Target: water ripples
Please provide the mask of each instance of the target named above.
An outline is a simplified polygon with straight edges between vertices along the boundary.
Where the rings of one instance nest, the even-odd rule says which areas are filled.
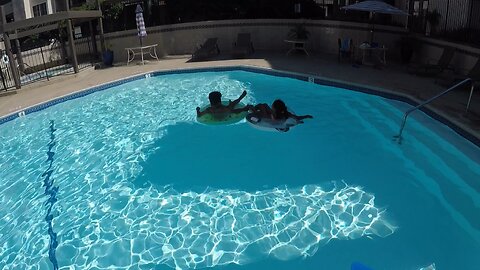
[[[209,91],[221,90],[227,98],[237,98],[244,89],[250,90],[249,85],[232,79],[220,73],[214,73],[198,78],[185,80],[185,75],[173,75],[132,82],[75,100],[63,103],[5,124],[0,129],[0,216],[0,269],[53,269],[49,256],[49,246],[54,246],[49,230],[56,233],[58,244],[55,255],[60,269],[90,269],[115,267],[119,269],[142,268],[151,269],[160,264],[179,269],[208,267],[230,264],[243,264],[269,256],[282,259],[314,255],[318,248],[332,239],[353,239],[365,236],[387,236],[396,229],[384,218],[384,212],[374,204],[374,196],[359,187],[340,184],[327,190],[316,184],[294,188],[277,188],[252,192],[225,189],[209,190],[199,193],[191,191],[177,191],[169,187],[139,188],[134,181],[143,169],[141,165],[157,149],[154,143],[167,134],[167,127],[179,123],[193,123],[195,119],[195,107],[206,102]],[[44,131],[50,124],[49,119],[55,120],[55,165],[50,169],[56,184],[51,183],[49,190],[59,187],[63,190],[48,200],[43,182],[47,181],[45,173],[45,147],[51,139]],[[254,103],[254,94],[250,91],[245,103]]]

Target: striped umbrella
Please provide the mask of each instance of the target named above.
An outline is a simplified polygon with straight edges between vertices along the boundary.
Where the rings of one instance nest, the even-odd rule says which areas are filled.
[[[144,20],[143,15],[143,10],[139,3],[138,5],[137,3],[136,12],[136,22],[138,34],[140,41],[140,46],[144,46],[142,44],[142,38],[147,36],[147,32],[146,32]]]
[[[380,0],[368,0],[366,1],[365,1],[346,6],[345,6],[340,9],[346,10],[350,10],[363,11],[377,13],[387,14],[398,15],[407,15],[409,14],[405,12]]]
[[[381,0],[367,0],[365,1],[346,6],[345,6],[340,9],[347,10],[360,11],[371,12],[373,13],[372,20],[373,22],[376,13],[396,15],[403,15],[408,16],[409,14],[397,8],[386,3]],[[375,26],[374,22],[372,23],[371,38],[370,42],[373,43],[373,37]]]

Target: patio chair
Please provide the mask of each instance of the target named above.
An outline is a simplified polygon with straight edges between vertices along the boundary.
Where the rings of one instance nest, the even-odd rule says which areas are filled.
[[[466,75],[462,75],[456,74],[443,76],[435,81],[438,84],[447,87],[451,86],[467,78],[471,78],[474,82],[479,83],[480,83],[480,58],[478,58],[476,63],[470,70]]]
[[[251,37],[250,33],[239,33],[237,37],[237,41],[234,43],[232,53],[234,57],[245,57],[253,53],[254,53],[254,49],[253,44],[251,41]]]
[[[354,59],[354,49],[353,40],[349,38],[343,38],[345,39],[338,38],[338,61],[341,61],[342,58],[349,58],[352,62]]]
[[[455,49],[451,47],[446,47],[443,52],[439,60],[435,64],[431,63],[423,64],[415,66],[415,65],[409,67],[408,72],[419,76],[431,77],[436,76],[448,69],[453,70],[455,69],[450,64],[455,52]]]
[[[217,43],[218,38],[208,38],[203,44],[198,47],[192,55],[192,56],[191,60],[194,61],[205,60],[220,53],[220,50]]]

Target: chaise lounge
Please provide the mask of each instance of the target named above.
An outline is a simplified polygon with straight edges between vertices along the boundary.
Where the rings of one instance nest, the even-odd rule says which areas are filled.
[[[251,37],[250,33],[239,33],[237,37],[237,40],[234,44],[233,50],[232,51],[232,55],[235,57],[245,57],[253,53],[254,53],[254,49],[253,44],[251,41]]]
[[[198,47],[194,53],[192,55],[191,61],[199,61],[208,59],[219,54],[220,50],[217,43],[218,38],[208,38],[202,45]]]
[[[455,49],[451,47],[448,47],[443,50],[443,52],[441,56],[437,63],[434,64],[430,63],[410,66],[408,70],[410,74],[414,74],[420,76],[429,77],[433,77],[438,75],[444,71],[448,69],[453,70],[453,66],[449,65],[455,53]]]

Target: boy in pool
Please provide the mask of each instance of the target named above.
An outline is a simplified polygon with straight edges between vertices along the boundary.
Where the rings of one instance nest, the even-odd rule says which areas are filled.
[[[214,91],[209,94],[210,107],[207,108],[202,112],[198,106],[196,109],[197,113],[197,117],[200,117],[208,113],[213,115],[216,118],[221,119],[227,116],[232,113],[238,113],[242,112],[247,111],[253,107],[252,105],[248,105],[242,108],[235,108],[239,103],[247,94],[245,90],[235,101],[230,101],[228,105],[223,105],[221,99],[222,95],[219,91]]]

